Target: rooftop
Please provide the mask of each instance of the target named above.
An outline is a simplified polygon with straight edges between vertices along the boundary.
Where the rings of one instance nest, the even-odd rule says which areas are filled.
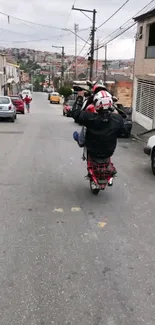
[[[126,76],[121,74],[109,75],[111,74],[107,75],[106,79],[108,80],[106,81],[112,81],[116,82],[123,81],[127,81],[132,82],[132,79],[128,76]]]
[[[155,8],[149,11],[134,18],[132,18],[136,21],[143,21],[149,18],[155,17]]]

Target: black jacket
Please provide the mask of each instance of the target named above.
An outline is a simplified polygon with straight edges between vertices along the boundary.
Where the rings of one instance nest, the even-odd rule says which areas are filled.
[[[123,118],[118,114],[103,111],[102,115],[100,114],[83,111],[81,109],[83,101],[83,97],[78,97],[78,98],[73,107],[72,112],[72,116],[77,123],[86,127],[87,128],[86,135],[86,146],[88,151],[92,157],[103,157],[107,158],[112,156],[116,148],[118,135],[124,131],[124,125]]]

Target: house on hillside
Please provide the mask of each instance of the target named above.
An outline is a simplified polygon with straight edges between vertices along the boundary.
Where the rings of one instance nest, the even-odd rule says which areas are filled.
[[[137,24],[136,44],[135,49],[134,79],[133,94],[133,120],[142,126],[149,130],[150,129],[155,128],[155,9],[150,11],[135,18],[134,19]]]

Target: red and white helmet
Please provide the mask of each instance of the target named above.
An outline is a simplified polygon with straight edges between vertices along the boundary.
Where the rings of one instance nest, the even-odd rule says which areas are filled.
[[[99,92],[94,96],[94,101],[95,109],[98,110],[102,109],[104,110],[108,110],[113,104],[112,96],[111,95],[108,91],[103,90]]]

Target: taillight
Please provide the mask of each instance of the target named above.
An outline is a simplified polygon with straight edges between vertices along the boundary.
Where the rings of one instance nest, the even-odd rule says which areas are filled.
[[[9,110],[13,109],[12,108],[12,106],[9,106]]]

